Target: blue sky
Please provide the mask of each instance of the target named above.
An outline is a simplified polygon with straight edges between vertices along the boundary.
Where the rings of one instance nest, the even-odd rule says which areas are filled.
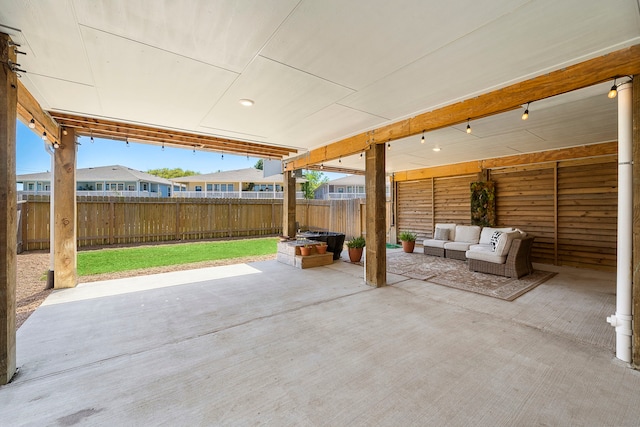
[[[225,154],[223,159],[220,153],[196,151],[194,155],[192,150],[167,147],[163,151],[160,146],[132,143],[127,147],[125,142],[95,138],[92,144],[89,137],[82,137],[78,139],[79,145],[77,155],[77,168],[83,168],[101,166],[120,165],[143,171],[161,168],[179,168],[193,170],[203,174],[213,172],[240,169],[254,166],[259,158]],[[42,138],[18,120],[17,125],[17,138],[16,171],[17,175],[49,171],[50,167],[50,155],[45,151]],[[345,175],[327,173],[331,180]]]

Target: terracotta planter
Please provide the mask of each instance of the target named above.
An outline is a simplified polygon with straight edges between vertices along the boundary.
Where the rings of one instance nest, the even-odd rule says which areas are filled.
[[[348,248],[349,257],[351,262],[358,262],[361,260],[363,252],[363,248]]]
[[[415,245],[415,241],[402,241],[403,251],[407,253],[411,253],[414,251]]]
[[[308,247],[301,246],[300,248],[300,252],[302,256],[307,256],[311,254],[311,249],[312,248]]]
[[[326,245],[317,245],[316,248],[318,254],[326,254],[328,246]]]

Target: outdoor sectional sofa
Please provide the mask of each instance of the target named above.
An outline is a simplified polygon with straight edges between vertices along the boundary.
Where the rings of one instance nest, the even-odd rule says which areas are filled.
[[[469,270],[518,278],[533,271],[530,259],[531,248],[533,241],[533,237],[527,237],[526,233],[511,227],[502,228],[471,226],[452,224],[436,224],[433,239],[424,239],[423,244],[425,254],[461,260],[469,260]]]

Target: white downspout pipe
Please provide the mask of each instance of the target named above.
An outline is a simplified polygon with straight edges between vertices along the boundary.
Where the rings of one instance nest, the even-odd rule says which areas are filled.
[[[608,317],[607,321],[616,328],[616,357],[625,362],[631,363],[632,330],[631,326],[632,318],[632,255],[633,207],[632,157],[633,153],[632,132],[632,83],[628,82],[618,86],[618,198],[617,243],[617,276],[616,309],[615,315]]]
[[[54,222],[55,218],[54,203],[54,186],[55,176],[54,172],[55,164],[55,152],[50,142],[45,140],[44,145],[45,151],[49,152],[51,165],[50,166],[50,218],[49,223],[50,221],[50,253],[49,270],[47,276],[47,281],[46,288],[49,289],[54,287],[54,258],[55,254],[54,245]]]

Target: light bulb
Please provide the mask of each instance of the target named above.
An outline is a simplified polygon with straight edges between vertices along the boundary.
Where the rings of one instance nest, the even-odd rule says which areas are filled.
[[[522,115],[522,120],[527,120],[529,116],[529,111],[527,108]]]
[[[34,129],[36,127],[35,120],[32,118],[29,123],[28,126],[30,129]]]
[[[42,133],[42,140],[46,141],[47,139],[47,135],[46,131]]]
[[[466,132],[467,134],[471,134],[472,131],[471,130],[470,124],[468,124],[466,128]]]
[[[608,94],[608,98],[612,99],[616,97],[617,95],[617,86],[614,84],[611,88]]]

